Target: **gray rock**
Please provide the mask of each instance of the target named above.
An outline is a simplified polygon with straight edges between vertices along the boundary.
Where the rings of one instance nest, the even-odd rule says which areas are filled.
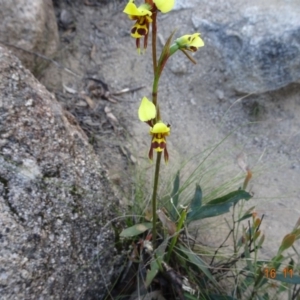
[[[224,91],[219,89],[218,88],[215,92],[216,95],[219,100],[224,100]]]
[[[14,0],[12,1],[0,0],[0,28],[1,36],[0,41],[6,43],[6,46],[11,45],[10,49],[19,57],[25,67],[29,68],[35,75],[38,75],[48,63],[44,60],[34,55],[17,48],[21,48],[33,52],[39,53],[48,57],[52,58],[57,50],[59,43],[57,24],[51,0]]]
[[[177,75],[183,75],[187,73],[188,69],[187,65],[186,60],[182,59],[178,59],[176,60],[170,60],[170,68],[173,73]]]
[[[193,17],[193,23],[196,28],[206,36],[207,44],[213,45],[220,53],[224,60],[226,70],[225,71],[231,82],[233,88],[237,91],[245,93],[261,93],[278,89],[291,83],[299,81],[300,77],[300,24],[299,13],[291,6],[287,6],[286,10],[276,9],[267,9],[260,11],[255,7],[246,9],[237,20],[229,24],[219,24],[210,22],[197,17]]]
[[[176,0],[173,10],[180,10],[182,9],[193,8],[194,6],[195,5],[190,2],[192,1],[184,0]]]
[[[74,17],[70,11],[65,9],[62,9],[59,16],[59,23],[61,27],[65,30],[71,29],[75,29],[75,22]]]
[[[112,192],[106,174],[88,142],[84,133],[71,115],[65,112],[53,96],[21,65],[20,61],[7,50],[0,47],[0,228],[0,290],[1,300],[10,299],[101,299],[109,282],[114,262],[114,237],[112,232],[104,226],[113,218],[117,201]]]

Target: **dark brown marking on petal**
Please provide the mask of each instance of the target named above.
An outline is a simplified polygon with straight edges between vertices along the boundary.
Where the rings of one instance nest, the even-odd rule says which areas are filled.
[[[167,147],[165,147],[164,152],[164,158],[166,164],[169,160],[169,155],[167,149]]]
[[[144,28],[138,28],[137,31],[138,34],[142,36],[145,36],[147,34],[147,30]]]
[[[132,27],[131,32],[131,34],[135,34],[137,29],[136,27]]]
[[[160,144],[159,142],[159,146],[161,149],[165,149],[166,145],[166,143],[165,142],[161,142]]]
[[[148,34],[146,34],[144,38],[144,49],[148,49],[147,48]]]
[[[153,146],[152,143],[149,151],[148,156],[150,160],[153,160]]]
[[[193,46],[190,46],[189,49],[190,51],[195,52],[197,51],[197,48]]]
[[[151,127],[153,127],[153,123],[152,120],[149,120],[144,123],[146,123]]]
[[[152,142],[152,148],[156,149],[156,148],[160,147],[159,146],[158,142]]]
[[[152,142],[153,149],[162,148],[160,149],[165,149],[166,145],[166,143],[164,141],[160,142],[154,141],[156,142]]]

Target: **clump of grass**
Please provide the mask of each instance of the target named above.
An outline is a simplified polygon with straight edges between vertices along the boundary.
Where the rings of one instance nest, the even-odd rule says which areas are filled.
[[[244,176],[240,176],[220,186],[225,186],[224,194],[218,185],[215,191],[208,184],[208,189],[211,195],[217,195],[217,198],[205,200],[205,188],[201,188],[199,184],[189,184],[189,177],[181,183],[181,173],[177,172],[166,186],[170,188],[169,193],[162,189],[163,197],[158,196],[160,207],[158,212],[157,233],[158,231],[157,248],[153,248],[151,231],[152,227],[151,218],[148,208],[151,207],[142,176],[137,176],[142,180],[137,184],[138,188],[132,200],[136,205],[131,207],[132,214],[124,217],[128,227],[120,232],[118,243],[127,249],[127,262],[123,266],[123,273],[115,283],[115,290],[119,295],[114,294],[113,299],[127,299],[135,291],[139,291],[141,299],[153,289],[167,299],[281,299],[287,295],[289,299],[297,299],[300,290],[299,285],[300,257],[294,245],[295,240],[300,239],[300,220],[283,240],[276,255],[267,261],[259,258],[259,251],[264,243],[265,237],[260,227],[264,219],[256,214],[254,206],[246,210],[243,205],[251,199],[251,194],[242,188],[249,177],[249,173]],[[219,228],[224,227],[216,217],[224,215],[228,229],[219,245],[215,246],[211,242],[216,236],[220,237]],[[203,242],[199,236],[199,232],[210,232],[211,238]],[[198,165],[197,169],[203,171],[212,164],[208,159],[202,166]],[[205,224],[205,220],[214,220],[215,227]],[[207,172],[206,177],[215,177],[216,171],[211,173]],[[203,177],[203,183],[207,183],[210,179]],[[202,228],[198,232],[192,227]],[[186,196],[192,191],[192,197]]]

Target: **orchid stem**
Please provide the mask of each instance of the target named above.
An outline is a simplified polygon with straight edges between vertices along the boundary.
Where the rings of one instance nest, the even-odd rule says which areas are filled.
[[[154,77],[156,73],[157,63],[157,56],[156,49],[157,31],[157,12],[153,12],[152,15],[152,55],[153,65]]]
[[[157,29],[157,12],[153,12],[152,17],[152,56],[153,64],[154,80],[152,94],[152,100],[154,105],[156,106],[157,114],[154,121],[154,124],[159,120],[160,116],[159,108],[157,102],[157,98],[158,84],[159,78],[156,73],[157,69],[157,55],[156,51]],[[156,230],[157,214],[156,212],[157,208],[157,194],[159,175],[161,158],[162,152],[157,152],[156,162],[154,180],[152,200],[152,210],[153,218],[152,223],[153,221],[152,232],[152,239],[153,245],[155,248],[157,232]]]
[[[156,108],[157,113],[155,119],[155,123],[156,123],[161,119],[159,106],[158,106],[157,102],[158,90],[159,77],[160,78],[157,74],[155,74],[154,79],[152,91],[152,101]]]
[[[152,212],[153,216],[152,221],[153,224],[152,229],[152,239],[153,245],[155,248],[156,240],[157,231],[156,233],[157,212],[156,214],[157,206],[157,193],[159,177],[160,165],[162,152],[158,152],[157,154],[155,170],[154,181],[153,189],[152,202]]]

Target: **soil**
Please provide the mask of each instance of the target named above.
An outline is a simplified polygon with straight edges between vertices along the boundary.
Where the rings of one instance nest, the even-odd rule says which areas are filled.
[[[171,124],[171,135],[168,139],[170,163],[162,166],[166,182],[183,162],[191,158],[191,160],[181,173],[186,174],[202,162],[201,154],[215,145],[219,145],[206,161],[217,161],[212,164],[216,174],[211,176],[209,186],[202,185],[205,177],[200,174],[196,181],[202,186],[204,195],[221,182],[230,180],[237,175],[244,176],[237,163],[238,155],[247,156],[247,162],[253,173],[250,189],[254,196],[246,206],[255,206],[258,214],[265,215],[262,227],[266,236],[265,246],[262,250],[264,257],[275,254],[284,235],[291,231],[300,216],[299,194],[300,170],[300,84],[295,83],[277,91],[256,95],[239,95],[229,89],[222,62],[218,54],[209,42],[193,56],[198,62],[194,66],[181,52],[171,58],[165,69],[160,82],[159,99],[163,120]],[[135,42],[130,36],[131,21],[122,12],[127,1],[66,0],[56,2],[55,10],[60,27],[61,48],[54,59],[67,69],[52,65],[39,77],[48,89],[56,94],[57,99],[77,118],[101,159],[124,202],[128,203],[128,197],[135,180],[132,171],[136,166],[153,174],[153,166],[148,163],[147,154],[150,144],[147,125],[140,122],[137,117],[137,112],[142,96],[151,97],[152,75],[150,43],[147,52],[143,55],[138,55],[135,48]],[[158,47],[159,51],[173,29],[177,28],[176,36],[194,32],[191,16],[193,10],[188,8],[174,11],[169,14],[159,16],[159,36]],[[216,245],[225,237],[228,229],[220,218],[217,232],[213,231],[215,238],[211,239],[209,230],[203,230],[203,238]],[[137,91],[116,96],[118,100],[116,104],[101,97],[106,87],[105,82],[111,93],[127,88],[145,87]],[[212,1],[209,16],[219,1]],[[238,188],[242,181],[233,184],[233,188]],[[68,70],[71,70],[78,75],[71,74]],[[215,18],[221,18],[219,13]]]

